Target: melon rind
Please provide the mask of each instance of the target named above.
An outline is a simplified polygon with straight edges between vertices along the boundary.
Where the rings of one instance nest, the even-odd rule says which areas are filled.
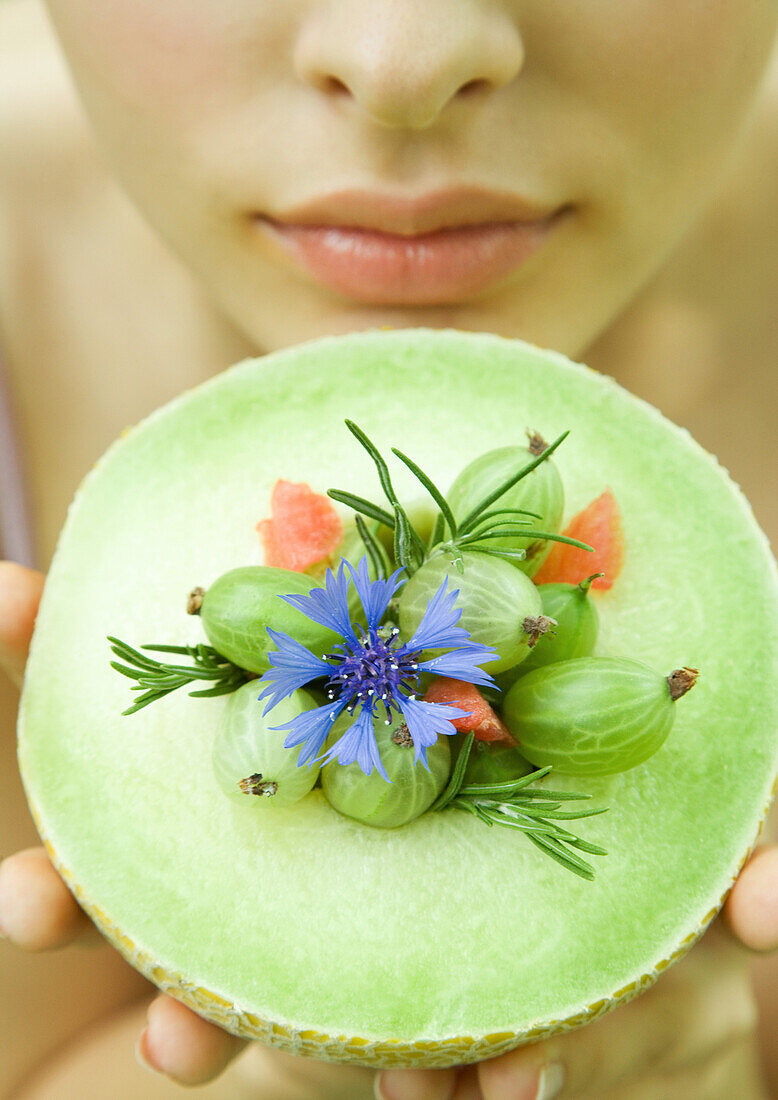
[[[237,366],[164,407],[117,441],[88,475],[72,503],[45,589],[28,664],[20,713],[20,763],[28,796],[53,859],[86,910],[126,957],[155,983],[233,1032],[316,1057],[372,1065],[447,1065],[490,1057],[519,1044],[591,1020],[646,987],[696,940],[715,914],[754,842],[773,790],[778,758],[778,582],[768,546],[738,488],[688,436],[608,380],[559,356],[495,337],[415,330],[332,338]],[[109,669],[106,633],[130,641],[199,642],[202,624],[183,614],[186,592],[236,566],[261,561],[254,525],[265,514],[276,478],[308,482],[316,492],[334,485],[378,499],[374,469],[341,424],[345,415],[357,421],[385,452],[399,445],[445,488],[468,460],[535,427],[548,438],[573,429],[558,456],[570,516],[610,484],[622,509],[627,555],[615,588],[596,596],[602,624],[598,652],[641,659],[661,672],[687,663],[701,668],[700,683],[680,704],[673,732],[656,757],[625,775],[573,783],[612,807],[609,813],[581,823],[580,834],[609,848],[593,883],[581,882],[510,831],[489,830],[457,810],[424,817],[397,831],[373,830],[337,815],[318,792],[272,818],[234,806],[218,792],[208,761],[223,699],[192,700],[182,692],[125,719],[129,683]],[[395,479],[401,498],[418,497],[417,486],[401,470]]]

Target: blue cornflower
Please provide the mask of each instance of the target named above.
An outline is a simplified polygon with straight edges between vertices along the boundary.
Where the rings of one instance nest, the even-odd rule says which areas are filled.
[[[289,729],[284,747],[303,745],[298,761],[301,766],[318,755],[337,717],[344,711],[355,716],[352,724],[322,757],[324,763],[337,759],[342,765],[356,761],[366,775],[375,768],[388,780],[378,749],[374,727],[375,718],[390,723],[401,714],[415,746],[415,760],[427,767],[426,751],[440,735],[455,734],[453,721],[470,713],[452,705],[425,702],[416,697],[420,676],[423,671],[483,685],[493,684],[493,678],[479,666],[496,658],[495,650],[471,641],[468,631],[457,625],[462,611],[454,606],[458,590],[447,592],[448,577],[433,596],[413,636],[405,643],[400,638],[398,629],[379,626],[391,599],[404,582],[399,569],[387,579],[371,580],[364,556],[356,569],[343,559],[336,574],[328,568],[323,588],[313,588],[308,595],[288,595],[280,597],[314,621],[333,630],[344,639],[331,652],[319,658],[286,633],[267,629],[277,648],[268,655],[272,667],[259,679],[263,689],[258,699],[268,699],[265,715],[281,700],[313,680],[325,678],[328,704],[311,709],[275,729]],[[355,587],[363,607],[366,628],[352,622],[347,600],[350,581]],[[418,660],[424,650],[450,650],[428,660]]]

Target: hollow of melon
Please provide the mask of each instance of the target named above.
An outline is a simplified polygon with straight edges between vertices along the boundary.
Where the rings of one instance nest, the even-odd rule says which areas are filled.
[[[586,1022],[639,992],[698,938],[720,905],[756,838],[771,796],[778,757],[778,591],[774,562],[745,500],[723,470],[682,431],[608,380],[555,354],[493,336],[414,330],[331,338],[240,364],[163,407],[116,442],[85,479],[71,507],[44,590],[21,702],[19,758],[28,797],[55,863],[98,926],[150,980],[233,1032],[316,1057],[374,1065],[447,1065],[495,1055],[519,1043]],[[602,623],[597,652],[640,659],[661,672],[689,664],[702,670],[697,688],[681,703],[667,744],[646,764],[607,779],[553,779],[585,790],[610,812],[580,823],[580,835],[605,847],[594,882],[582,881],[543,855],[522,835],[449,808],[395,830],[371,829],[339,815],[316,789],[295,807],[270,811],[236,806],[221,794],[210,766],[211,745],[225,698],[195,699],[180,691],[126,718],[130,682],[109,668],[108,633],[134,644],[202,642],[202,623],[185,613],[186,592],[239,565],[262,563],[256,529],[278,477],[381,499],[374,469],[342,423],[348,415],[387,453],[393,444],[411,455],[445,490],[465,463],[488,449],[522,440],[528,426],[551,438],[569,428],[572,433],[557,454],[570,516],[610,485],[622,511],[626,554],[618,584],[596,597]],[[393,468],[400,499],[417,499],[420,490],[406,470]]]

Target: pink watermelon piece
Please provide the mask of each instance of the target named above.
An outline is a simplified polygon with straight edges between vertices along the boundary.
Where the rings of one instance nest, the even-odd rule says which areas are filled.
[[[593,574],[600,572],[605,575],[592,581],[592,589],[610,589],[622,570],[624,555],[624,542],[620,510],[611,489],[606,489],[571,520],[562,533],[567,536],[587,543],[595,549],[593,553],[562,543],[555,543],[538,573],[533,578],[536,584],[559,583],[577,584]]]
[[[488,742],[503,741],[515,743],[509,731],[475,685],[459,680],[441,677],[433,681],[424,697],[424,701],[453,705],[470,713],[466,716],[453,720],[454,727],[460,731],[473,732],[477,740]]]
[[[266,565],[302,572],[333,554],[343,535],[343,525],[332,503],[326,496],[313,492],[308,484],[279,479],[274,487],[271,499],[271,518],[261,520],[256,526],[263,544]]]

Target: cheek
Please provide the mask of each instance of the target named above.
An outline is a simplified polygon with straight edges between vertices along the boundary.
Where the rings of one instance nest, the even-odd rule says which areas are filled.
[[[193,104],[204,110],[244,94],[251,81],[265,82],[277,75],[278,60],[288,53],[300,5],[293,0],[138,0],[48,0],[50,10],[75,74],[126,107],[177,113],[190,118]]]
[[[713,110],[721,99],[752,83],[778,24],[778,4],[773,0],[568,0],[550,6],[548,2],[532,9],[537,15],[538,47],[562,82],[566,77],[576,82],[589,101],[618,113],[655,117],[707,99]]]

